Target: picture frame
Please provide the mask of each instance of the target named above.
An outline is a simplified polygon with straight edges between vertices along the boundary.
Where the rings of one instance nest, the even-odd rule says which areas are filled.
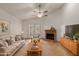
[[[8,21],[6,20],[0,20],[0,36],[7,34],[9,34],[10,30],[10,25]]]

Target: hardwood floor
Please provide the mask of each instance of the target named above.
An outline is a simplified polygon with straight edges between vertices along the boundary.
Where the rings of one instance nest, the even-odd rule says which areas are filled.
[[[74,55],[60,44],[60,43],[52,41],[53,40],[42,40],[42,38],[40,44],[42,45],[43,53],[42,51],[42,56],[72,56]],[[26,40],[26,44],[13,56],[27,56],[27,51],[26,50],[28,46],[28,45],[30,42],[30,40]]]

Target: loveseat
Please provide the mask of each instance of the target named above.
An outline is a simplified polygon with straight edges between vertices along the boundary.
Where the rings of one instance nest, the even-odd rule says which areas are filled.
[[[11,37],[8,39],[5,38],[5,39],[0,38],[0,56],[11,56],[15,54],[25,43],[25,41],[26,40],[22,39],[21,35],[16,35],[15,37]]]

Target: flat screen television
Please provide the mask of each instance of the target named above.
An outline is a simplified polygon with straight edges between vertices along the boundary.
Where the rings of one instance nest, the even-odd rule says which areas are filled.
[[[69,25],[65,26],[65,35],[71,38],[73,38],[73,35],[76,35],[74,34],[79,33],[79,24],[75,24],[73,25]]]

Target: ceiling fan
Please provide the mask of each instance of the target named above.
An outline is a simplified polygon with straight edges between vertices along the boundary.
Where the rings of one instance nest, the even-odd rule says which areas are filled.
[[[48,16],[47,13],[49,11],[45,10],[40,10],[42,9],[41,6],[42,8],[41,2],[39,5],[38,3],[38,7],[37,5],[38,9],[34,9],[33,13],[35,13],[37,17],[42,18],[40,17]]]

